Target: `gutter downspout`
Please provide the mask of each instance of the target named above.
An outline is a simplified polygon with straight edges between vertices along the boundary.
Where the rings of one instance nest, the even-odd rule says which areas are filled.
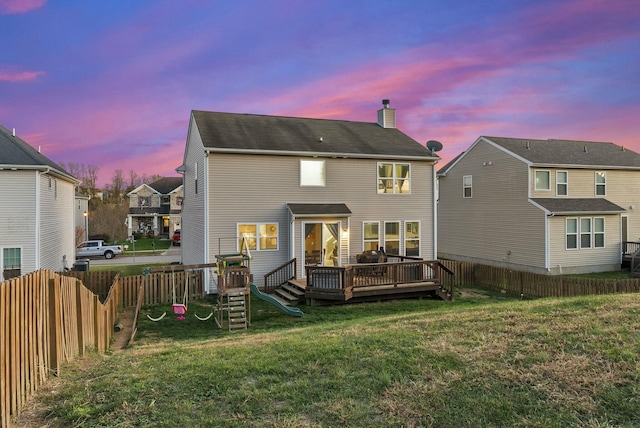
[[[432,170],[433,180],[432,184],[433,190],[432,198],[433,214],[433,259],[438,260],[437,250],[438,232],[437,234],[438,224],[437,219],[438,215],[437,206],[438,197],[437,192],[438,188],[436,180],[437,180],[436,170],[435,166],[437,162],[432,165]]]
[[[41,185],[40,180],[43,175],[49,174],[51,168],[46,168],[46,170],[39,172],[36,176],[36,181],[35,185],[36,195],[35,218],[35,234],[34,238],[35,243],[34,254],[35,263],[34,270],[39,270],[41,266]]]

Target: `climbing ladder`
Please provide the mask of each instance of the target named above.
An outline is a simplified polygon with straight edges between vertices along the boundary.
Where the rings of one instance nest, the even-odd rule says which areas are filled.
[[[231,331],[246,330],[250,324],[250,271],[247,265],[225,265],[224,269],[219,269],[216,317],[216,322],[219,328],[227,328]]]

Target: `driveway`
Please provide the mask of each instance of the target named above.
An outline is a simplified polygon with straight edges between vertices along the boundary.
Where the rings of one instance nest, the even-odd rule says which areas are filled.
[[[169,264],[178,262],[181,262],[181,247],[171,247],[163,252],[157,251],[154,253],[150,251],[139,251],[134,254],[121,255],[109,260],[102,258],[94,258],[90,259],[90,265],[107,265],[138,264],[161,263]]]

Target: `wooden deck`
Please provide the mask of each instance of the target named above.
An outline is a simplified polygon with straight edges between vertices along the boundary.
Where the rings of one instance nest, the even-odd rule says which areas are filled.
[[[306,303],[310,305],[323,305],[349,302],[378,301],[394,299],[435,297],[449,300],[453,300],[453,290],[445,290],[440,280],[440,274],[449,274],[448,270],[437,261],[411,260],[411,261],[376,263],[363,263],[338,267],[306,266],[306,279],[289,281],[304,290]]]

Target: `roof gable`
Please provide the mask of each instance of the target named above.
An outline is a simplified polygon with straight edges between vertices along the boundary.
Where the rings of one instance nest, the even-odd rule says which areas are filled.
[[[16,136],[6,128],[0,125],[0,168],[12,167],[21,168],[46,169],[51,169],[61,176],[72,182],[77,182],[77,180],[61,167],[57,164],[36,150],[22,139]]]
[[[302,154],[353,157],[422,158],[426,160],[436,160],[440,158],[424,146],[395,128],[384,128],[375,123],[260,115],[196,111],[192,113],[206,151],[214,151],[240,153],[244,152],[272,154]]]
[[[149,184],[150,187],[154,189],[159,193],[165,195],[169,194],[178,188],[183,184],[183,177],[163,177]]]

